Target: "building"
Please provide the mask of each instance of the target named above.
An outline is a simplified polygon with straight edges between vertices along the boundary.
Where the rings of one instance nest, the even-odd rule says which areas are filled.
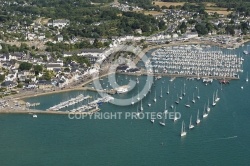
[[[46,69],[49,70],[60,70],[62,67],[60,63],[50,63],[46,65]]]
[[[70,21],[66,19],[56,19],[58,20],[53,20],[53,21],[48,23],[48,26],[51,26],[56,27],[60,29],[61,29],[70,24]]]
[[[63,40],[63,36],[62,35],[58,35],[57,38],[58,42],[62,42]]]

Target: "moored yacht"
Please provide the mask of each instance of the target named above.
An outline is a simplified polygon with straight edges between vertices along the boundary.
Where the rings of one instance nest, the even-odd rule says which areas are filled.
[[[204,118],[206,118],[208,116],[208,112],[207,114],[205,107],[207,106],[204,106],[203,117]]]
[[[208,99],[207,112],[209,113],[211,109],[210,110],[209,103],[209,99]]]
[[[190,120],[189,129],[193,129],[194,127],[194,125],[192,123],[192,116],[191,114]]]
[[[186,136],[187,132],[185,130],[185,124],[183,120],[182,124],[181,135],[181,137]]]
[[[199,114],[199,110],[198,108],[197,117],[196,124],[199,124],[200,122]]]

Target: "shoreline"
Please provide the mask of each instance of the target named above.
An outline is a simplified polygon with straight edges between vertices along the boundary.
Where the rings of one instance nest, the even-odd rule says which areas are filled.
[[[25,103],[25,99],[33,97],[48,95],[53,94],[68,92],[75,91],[81,91],[79,90],[85,91],[89,90],[89,87],[84,87],[88,84],[99,78],[101,78],[114,73],[112,72],[113,73],[108,73],[92,78],[81,84],[74,87],[69,87],[64,89],[60,89],[53,91],[38,92],[34,92],[30,94],[24,94],[22,93],[11,96],[7,96],[2,99],[4,99],[9,100],[7,99],[17,100],[22,103]],[[153,45],[146,48],[142,51],[144,54],[142,56],[151,50],[162,47],[176,46],[183,45],[190,45],[194,44],[205,45],[217,46],[222,48],[226,48],[220,45],[222,44],[204,41],[190,41],[188,42],[178,41],[174,43],[165,44]],[[67,114],[71,112],[48,112],[40,110],[23,110],[21,111],[11,110],[2,109],[4,110],[0,110],[0,113],[31,113],[36,112],[34,113],[59,114]],[[240,42],[236,48],[238,48],[243,44],[250,42],[250,39],[247,39],[247,40]],[[156,75],[161,75],[167,77],[171,77],[171,75],[158,74]],[[174,75],[174,77],[191,77],[189,76],[185,76],[181,75],[181,76]],[[122,74],[127,74],[125,73],[121,73],[117,72],[115,73]],[[139,60],[137,60],[136,63],[137,64]]]
[[[47,114],[62,115],[66,115],[70,114],[73,115],[75,114],[90,115],[96,112],[100,111],[100,108],[96,108],[98,109],[93,109],[87,112],[77,112],[61,111],[48,111],[36,110],[32,109],[18,110],[9,110],[3,109],[5,110],[0,110],[0,114],[31,114],[29,115],[36,114]]]

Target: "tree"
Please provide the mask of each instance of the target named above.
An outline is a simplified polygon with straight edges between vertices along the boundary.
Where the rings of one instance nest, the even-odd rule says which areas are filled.
[[[205,25],[204,23],[200,23],[196,24],[195,28],[198,34],[200,35],[204,35],[208,34],[208,30]]]
[[[34,72],[35,70],[35,75],[37,75],[43,71],[43,66],[41,65],[35,65],[34,67],[33,65]]]
[[[103,44],[96,39],[95,38],[93,45],[95,48],[99,48],[103,47]]]
[[[19,68],[21,71],[26,70],[30,70],[32,68],[32,64],[27,62],[22,62],[19,66]]]
[[[163,30],[161,29],[165,29],[166,25],[165,27],[165,22],[162,20],[161,20],[158,25],[159,27],[159,29]]]
[[[5,79],[5,75],[0,75],[0,82],[3,82]]]
[[[70,68],[66,67],[65,69],[64,67],[64,72],[70,72]]]
[[[227,25],[226,29],[225,27],[226,32],[233,36],[235,35],[235,31],[233,26],[229,25]]]
[[[185,22],[182,22],[182,23],[179,28],[181,31],[181,33],[185,33],[187,28],[187,26]]]

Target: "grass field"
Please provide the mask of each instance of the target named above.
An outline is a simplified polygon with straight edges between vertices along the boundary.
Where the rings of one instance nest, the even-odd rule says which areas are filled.
[[[211,13],[217,12],[219,14],[227,15],[231,13],[233,11],[227,11],[227,8],[224,8],[216,7],[216,4],[215,3],[205,2],[204,3],[206,7],[206,12]],[[172,5],[173,6],[178,6],[178,5],[182,6],[186,3],[184,2],[165,2],[153,1],[155,5],[159,5],[160,7],[164,6],[168,7]],[[153,13],[152,15],[154,15]]]
[[[227,15],[231,13],[233,11],[229,11],[225,10],[226,11],[220,10],[204,10],[208,13],[213,13],[217,12],[219,14]]]
[[[166,2],[152,1],[156,4],[154,5],[159,5],[160,7],[164,6],[168,7],[172,5],[172,6],[176,6],[180,5],[183,6],[185,2]]]
[[[206,12],[211,13],[213,13],[217,12],[219,14],[227,15],[231,13],[233,11],[227,11],[227,8],[213,7],[206,7]]]
[[[154,15],[152,16],[162,14],[162,12],[154,11],[144,11],[143,13],[146,15]]]

